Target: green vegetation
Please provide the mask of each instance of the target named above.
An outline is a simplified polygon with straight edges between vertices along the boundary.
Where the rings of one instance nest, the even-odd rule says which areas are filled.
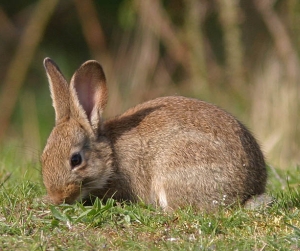
[[[1,153],[0,169],[0,250],[298,250],[300,246],[300,196],[298,187],[299,181],[299,168],[288,171],[269,170],[270,176],[268,192],[278,199],[272,207],[248,211],[242,208],[223,209],[216,213],[207,214],[187,208],[170,213],[166,213],[143,204],[123,204],[110,200],[104,205],[99,199],[91,206],[84,206],[80,203],[73,205],[52,206],[44,203],[42,199],[45,193],[40,177],[39,165],[23,161],[12,147]]]

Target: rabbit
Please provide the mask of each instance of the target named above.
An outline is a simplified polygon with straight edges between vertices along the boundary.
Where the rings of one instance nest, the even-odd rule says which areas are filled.
[[[263,154],[256,140],[243,124],[230,114],[214,105],[200,100],[178,96],[160,97],[135,106],[119,116],[104,121],[102,114],[108,101],[108,94],[105,75],[101,66],[97,61],[90,60],[81,65],[74,74],[69,85],[58,67],[50,58],[45,58],[44,65],[48,79],[55,112],[55,126],[48,139],[41,158],[43,182],[47,191],[47,198],[52,204],[72,203],[98,197],[104,199],[113,198],[117,201],[142,202],[167,211],[190,206],[207,211],[216,210],[222,206],[243,205],[257,196],[264,195],[267,177],[266,165]]]

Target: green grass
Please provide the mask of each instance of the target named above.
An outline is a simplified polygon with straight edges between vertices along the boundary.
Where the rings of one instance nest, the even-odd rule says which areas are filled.
[[[120,204],[110,199],[105,205],[98,199],[93,206],[83,206],[83,204],[54,206],[44,204],[42,198],[45,193],[41,181],[39,164],[28,163],[12,147],[2,151],[0,159],[0,250],[300,250],[300,219],[299,168],[292,168],[287,171],[270,170],[268,192],[278,199],[272,207],[249,211],[241,208],[229,209],[223,209],[216,213],[210,214],[201,213],[189,208],[178,210],[172,213],[165,213],[143,204]]]

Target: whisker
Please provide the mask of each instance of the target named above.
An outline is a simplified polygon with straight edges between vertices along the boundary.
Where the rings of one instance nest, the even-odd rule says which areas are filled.
[[[83,189],[87,190],[87,189],[91,190],[98,189],[102,189],[103,187],[101,184],[100,186],[96,184],[95,185],[91,184],[92,185],[82,187],[82,191]]]

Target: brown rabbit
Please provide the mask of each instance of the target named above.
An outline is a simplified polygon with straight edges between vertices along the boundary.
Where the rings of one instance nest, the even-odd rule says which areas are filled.
[[[56,119],[56,124],[48,139],[47,144],[42,155],[42,173],[49,200],[54,204],[69,203],[94,197],[107,198],[112,197],[118,200],[141,201],[159,206],[166,210],[190,205],[203,210],[213,210],[222,205],[230,205],[238,202],[244,205],[251,197],[264,194],[267,174],[263,155],[257,142],[247,129],[231,115],[215,106],[199,100],[176,96],[159,98],[140,104],[121,115],[105,122],[101,116],[107,102],[107,91],[105,75],[100,64],[95,61],[87,61],[75,72],[69,85],[52,59],[46,58],[44,64],[48,76]]]

